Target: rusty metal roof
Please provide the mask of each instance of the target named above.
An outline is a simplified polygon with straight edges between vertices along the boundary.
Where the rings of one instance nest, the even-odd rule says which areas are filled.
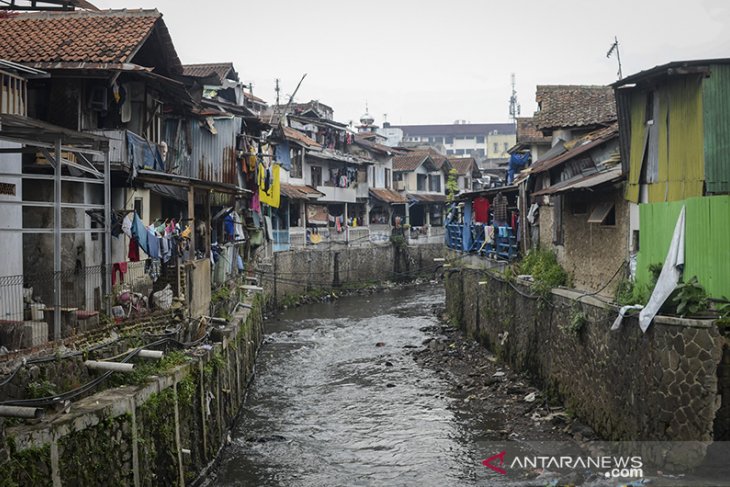
[[[547,159],[542,159],[535,163],[530,169],[530,174],[537,174],[553,168],[571,159],[605,143],[614,138],[618,137],[618,124],[615,123],[610,126],[592,132],[578,139],[565,143],[568,150],[554,157]]]
[[[446,196],[442,194],[420,193],[408,193],[408,199],[412,201],[430,203],[442,203],[446,201]]]
[[[581,175],[561,182],[532,194],[532,196],[537,196],[553,194],[564,192],[590,189],[603,184],[616,182],[623,179],[620,164],[606,171],[595,173],[585,176]]]
[[[321,145],[314,140],[302,133],[292,128],[284,126],[283,131],[284,137],[289,141],[297,143],[307,148],[312,147],[321,148]]]
[[[297,185],[286,183],[280,183],[280,190],[281,194],[291,199],[309,200],[318,198],[325,194],[310,186],[302,185]]]
[[[369,192],[371,196],[381,201],[392,204],[404,204],[408,202],[408,200],[404,194],[398,192],[391,189],[383,188],[370,188]]]

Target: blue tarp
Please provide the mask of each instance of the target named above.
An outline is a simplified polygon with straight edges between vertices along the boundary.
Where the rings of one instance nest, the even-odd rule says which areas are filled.
[[[163,161],[159,151],[157,145],[127,130],[128,162],[136,169],[150,169],[158,171],[163,171],[165,170]]]
[[[288,142],[282,142],[275,146],[276,155],[276,159],[281,166],[288,171],[291,171],[291,167],[290,148]]]
[[[507,186],[513,182],[515,174],[522,170],[529,164],[531,159],[531,155],[528,151],[524,153],[515,153],[511,155],[508,166],[507,177]]]

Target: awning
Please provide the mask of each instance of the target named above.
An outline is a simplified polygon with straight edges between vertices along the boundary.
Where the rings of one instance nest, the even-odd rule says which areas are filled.
[[[391,189],[384,188],[378,189],[371,188],[369,191],[371,196],[376,199],[386,203],[393,204],[404,204],[408,202],[408,200],[404,194],[398,192]]]
[[[532,196],[537,196],[561,193],[564,192],[582,190],[589,190],[594,187],[604,184],[620,181],[623,177],[620,166],[616,166],[610,170],[592,174],[585,176],[579,176],[556,184],[552,186],[533,193]]]
[[[415,194],[408,194],[408,198],[410,201],[426,203],[444,203],[446,200],[446,196],[442,194],[413,193]]]
[[[174,186],[187,188],[192,187],[200,189],[207,189],[214,192],[238,195],[249,194],[253,191],[230,184],[202,180],[190,177],[145,169],[141,169],[137,171],[135,179],[145,183]]]
[[[281,183],[280,188],[281,195],[282,195],[291,199],[308,200],[315,200],[324,195],[325,194],[310,186],[302,185],[296,185],[285,183]]]

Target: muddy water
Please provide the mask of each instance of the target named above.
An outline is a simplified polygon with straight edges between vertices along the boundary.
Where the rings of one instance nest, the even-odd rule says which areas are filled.
[[[449,395],[449,384],[417,364],[408,352],[411,347],[419,347],[428,334],[420,329],[438,324],[431,307],[443,304],[443,287],[427,285],[374,295],[343,298],[333,303],[310,305],[287,312],[267,323],[267,337],[257,364],[257,373],[231,444],[225,450],[214,481],[215,485],[265,486],[390,485],[472,485],[481,476],[483,452],[474,451],[478,433],[472,429],[485,418],[472,418],[458,407],[459,401]]]

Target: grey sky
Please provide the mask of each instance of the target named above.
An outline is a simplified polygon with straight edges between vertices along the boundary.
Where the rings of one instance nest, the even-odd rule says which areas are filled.
[[[511,72],[516,73],[518,97],[524,115],[531,115],[535,109],[534,97],[536,84],[606,84],[616,80],[616,58],[605,58],[615,34],[620,42],[624,76],[670,61],[730,56],[730,3],[725,0],[615,0],[611,2],[523,0],[450,0],[446,1],[378,0],[351,2],[328,0],[268,0],[264,1],[98,0],[92,2],[100,8],[156,8],[161,11],[183,63],[233,61],[243,81],[254,83],[254,93],[271,103],[275,100],[274,78],[281,78],[282,94],[290,94],[303,73],[308,73],[296,100],[318,99],[334,108],[336,120],[358,120],[367,102],[379,125],[385,112],[393,124],[451,123],[459,118],[472,122],[507,122]]]

